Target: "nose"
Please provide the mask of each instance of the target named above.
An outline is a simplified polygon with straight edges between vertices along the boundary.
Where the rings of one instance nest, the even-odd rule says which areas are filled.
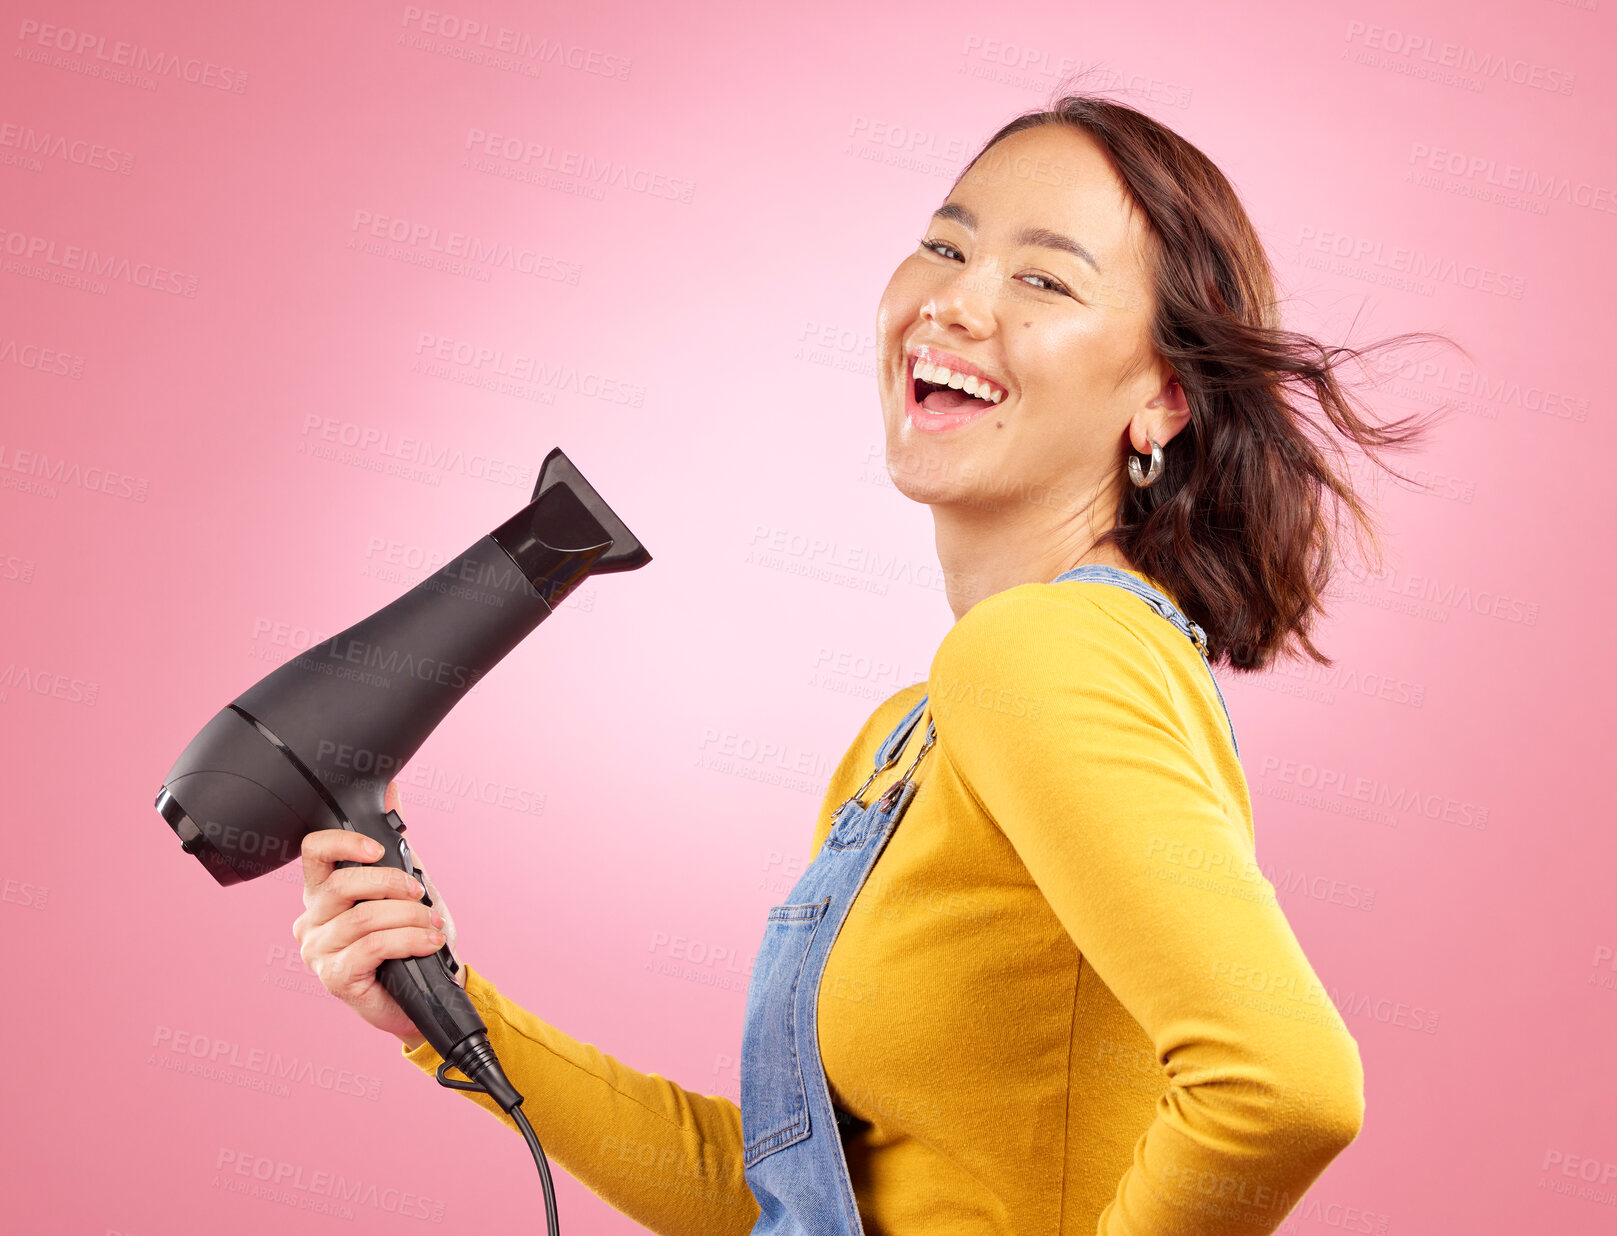
[[[948,276],[938,279],[921,305],[920,317],[943,327],[960,326],[973,339],[985,338],[992,330],[992,298],[985,290],[985,275],[973,267],[962,264]]]

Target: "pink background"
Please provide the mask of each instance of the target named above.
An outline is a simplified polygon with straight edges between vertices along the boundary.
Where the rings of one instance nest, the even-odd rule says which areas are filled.
[[[541,1196],[522,1143],[399,1059],[395,1046],[320,993],[289,932],[301,904],[296,872],[222,891],[182,852],[151,804],[172,759],[211,713],[291,653],[375,610],[521,506],[543,454],[560,444],[644,539],[656,560],[639,574],[593,579],[434,735],[403,779],[404,814],[459,920],[462,953],[521,1003],[635,1067],[734,1098],[746,974],[765,910],[795,879],[831,769],[876,701],[923,675],[949,623],[928,516],[886,482],[873,377],[875,301],[967,154],[1009,117],[1041,104],[1059,73],[1084,66],[1206,150],[1240,189],[1284,280],[1290,324],[1358,344],[1401,330],[1440,329],[1467,346],[1387,379],[1382,416],[1453,398],[1458,408],[1413,468],[1434,492],[1384,488],[1390,575],[1344,580],[1322,642],[1336,666],[1223,679],[1243,745],[1265,871],[1362,1049],[1368,1125],[1287,1221],[1286,1232],[1610,1232],[1617,1198],[1617,933],[1606,753],[1613,675],[1609,563],[1609,332],[1617,195],[1611,0],[1388,4],[824,4],[798,18],[756,4],[544,6],[471,0],[434,18],[405,5],[8,4],[0,30],[0,616],[0,729],[8,766],[0,931],[6,977],[5,1228],[70,1232],[502,1230]],[[213,1187],[225,1153],[417,1191],[440,1223],[366,1206],[333,1218]],[[490,263],[434,270],[431,245],[379,241],[355,220],[384,218],[493,241],[544,258],[539,274]],[[257,1088],[253,1070],[186,1071],[200,1042],[349,1070],[355,1082]],[[564,1230],[620,1234],[636,1228],[558,1172]],[[164,273],[75,284],[73,245]],[[472,22],[561,52],[490,63]],[[108,75],[118,41],[197,73]],[[584,194],[569,159],[626,173]],[[516,158],[479,152],[479,134],[515,139]],[[1370,809],[1336,788],[1363,780],[1381,801]]]

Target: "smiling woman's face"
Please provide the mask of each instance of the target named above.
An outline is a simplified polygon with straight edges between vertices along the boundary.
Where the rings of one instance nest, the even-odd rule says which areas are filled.
[[[897,489],[917,501],[1002,510],[1028,501],[1069,512],[1104,494],[1118,495],[1131,436],[1146,450],[1144,427],[1164,415],[1162,397],[1172,371],[1154,357],[1148,343],[1152,307],[1146,225],[1098,144],[1082,130],[1049,123],[1012,135],[991,148],[958,184],[929,223],[922,243],[899,264],[881,298],[878,315],[879,375],[889,473]],[[990,382],[987,401],[959,390],[940,393],[916,377],[917,358]],[[950,380],[924,364],[920,375]]]

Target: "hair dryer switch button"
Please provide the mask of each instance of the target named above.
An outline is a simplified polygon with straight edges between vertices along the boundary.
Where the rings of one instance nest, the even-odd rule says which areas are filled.
[[[419,867],[415,864],[413,854],[404,838],[400,837],[398,841],[398,852],[405,872],[412,875],[422,885],[423,890],[420,902],[429,907],[433,904],[430,896],[425,890],[425,880]]]
[[[405,825],[402,819],[395,810],[389,810],[384,817],[385,821],[396,834],[403,834],[405,830]]]

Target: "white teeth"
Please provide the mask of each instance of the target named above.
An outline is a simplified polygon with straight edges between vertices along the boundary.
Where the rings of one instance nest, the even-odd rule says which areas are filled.
[[[913,374],[915,378],[934,384],[963,390],[968,394],[995,404],[1000,403],[1004,396],[1004,392],[985,379],[981,379],[976,376],[956,373],[941,365],[917,359],[914,365]]]

